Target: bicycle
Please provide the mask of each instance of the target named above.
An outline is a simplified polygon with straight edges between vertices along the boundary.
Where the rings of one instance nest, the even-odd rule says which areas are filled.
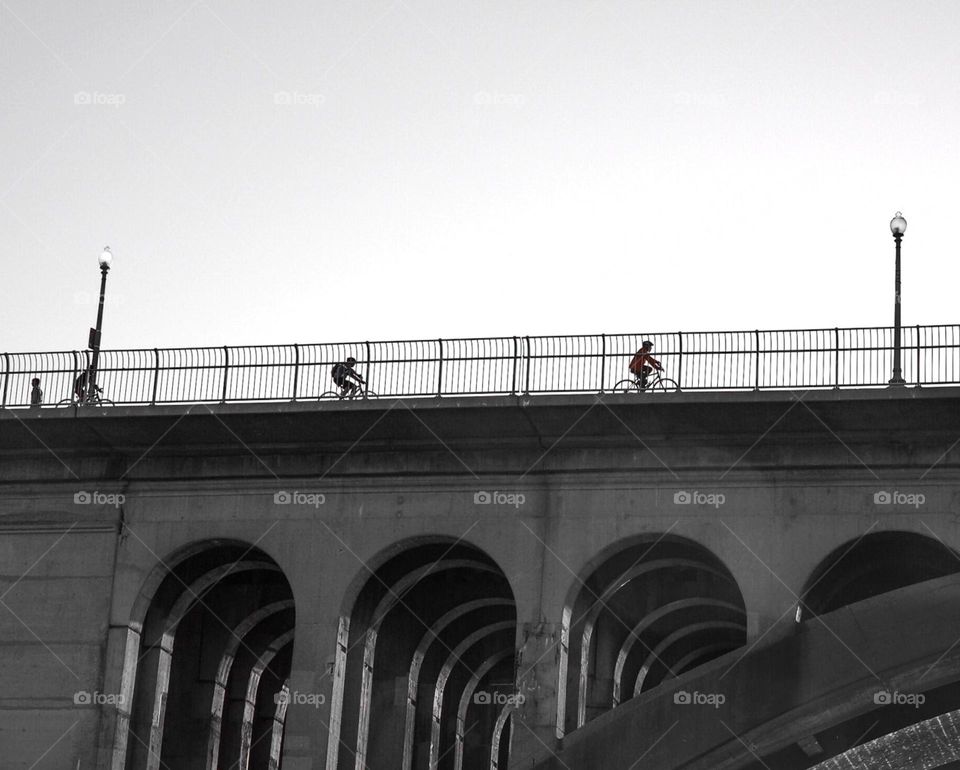
[[[611,392],[621,392],[625,393],[634,392],[640,393],[645,392],[675,392],[680,390],[678,383],[673,379],[664,377],[662,370],[658,370],[648,376],[646,388],[641,387],[641,381],[639,377],[629,378],[618,381],[613,387]]]
[[[95,391],[92,396],[85,390],[82,396],[78,397],[75,395],[70,398],[64,399],[60,401],[56,404],[57,407],[66,406],[115,406],[114,401],[102,397],[102,388],[95,386]]]
[[[327,399],[350,400],[360,399],[365,400],[378,398],[378,394],[368,389],[366,383],[357,383],[355,388],[350,391],[345,395],[338,390],[327,391],[321,394],[319,398],[321,400]]]

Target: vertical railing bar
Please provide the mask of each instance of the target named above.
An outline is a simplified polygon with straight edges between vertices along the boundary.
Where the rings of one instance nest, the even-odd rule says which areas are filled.
[[[835,382],[834,389],[839,389],[840,385],[839,381],[840,377],[839,367],[840,357],[839,328],[835,327],[834,329],[835,367]]]
[[[530,379],[530,370],[531,366],[530,359],[530,337],[525,335],[525,384],[524,395],[529,395]]]
[[[74,369],[73,374],[68,385],[71,400],[75,394],[74,385],[79,375],[79,363],[78,359],[79,355],[78,351],[71,351],[74,364]]]
[[[224,365],[223,382],[221,404],[226,402],[228,382],[229,366],[229,352],[228,347],[224,344],[223,349],[225,358],[224,359]]]
[[[367,388],[369,389],[371,360],[371,344],[369,340],[364,342],[365,358],[364,380],[367,384]],[[366,391],[365,393],[365,399],[366,397]]]
[[[678,387],[682,389],[683,385],[682,384],[684,357],[683,331],[677,331],[678,341],[678,370],[677,379]]]
[[[511,395],[516,395],[517,391],[517,379],[519,355],[518,346],[518,340],[517,336],[513,336],[513,361],[512,388]]]
[[[299,347],[298,343],[294,343],[293,347],[294,347],[295,358],[294,365],[294,372],[292,390],[292,401],[296,401],[298,396],[299,373],[300,355]]]
[[[158,389],[159,367],[159,352],[157,348],[153,348],[154,358],[154,374],[152,391],[150,404],[151,406],[156,405],[156,401]]]
[[[436,394],[438,398],[441,397],[442,391],[443,363],[444,363],[443,356],[443,341],[441,337],[438,341],[438,350],[439,354],[438,369],[437,390]]]
[[[10,372],[9,355],[6,351],[4,354],[5,366],[4,383],[2,401],[0,402],[0,406],[6,407],[8,392],[8,387]]]
[[[755,345],[755,384],[754,391],[760,391],[760,373],[761,369],[760,364],[760,339],[759,330],[755,329],[754,333]]]
[[[607,353],[606,348],[606,334],[601,334],[601,359],[600,382],[599,393],[604,393],[605,381],[606,357]]]
[[[920,335],[921,333],[919,323],[915,328],[915,338],[914,342],[916,347],[916,383],[917,387],[921,387],[921,374]]]

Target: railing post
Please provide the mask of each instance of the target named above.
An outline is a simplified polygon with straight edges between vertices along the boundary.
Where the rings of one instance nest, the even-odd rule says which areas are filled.
[[[156,405],[156,400],[158,388],[159,366],[159,353],[157,348],[153,348],[155,365],[154,370],[153,389],[152,387],[151,405]]]
[[[443,340],[438,338],[439,354],[438,370],[437,391],[437,397],[441,397],[442,387],[443,365]]]
[[[602,343],[601,350],[601,363],[600,382],[599,393],[604,393],[605,375],[606,351],[606,335],[601,333],[601,339]]]
[[[227,345],[223,346],[224,354],[224,366],[223,383],[221,404],[226,402],[228,382],[229,366],[229,351]]]
[[[837,327],[835,327],[835,384],[834,388],[839,390],[839,357],[840,353],[839,342],[839,331]]]
[[[760,387],[759,383],[760,377],[760,343],[759,330],[755,330],[755,391],[759,391]]]
[[[526,366],[524,395],[529,395],[530,379],[530,336],[524,337],[525,343],[525,362]]]
[[[79,376],[79,364],[78,359],[79,353],[76,351],[71,351],[74,364],[74,371],[71,380],[68,384],[69,392],[71,400],[72,400],[75,394],[74,388],[76,381]]]
[[[916,329],[915,343],[916,347],[916,383],[917,387],[920,387],[922,383],[921,376],[921,357],[920,352],[921,348],[920,341],[920,326],[916,325],[915,329]]]
[[[295,358],[293,384],[292,401],[297,401],[299,372],[299,344],[294,343]]]
[[[4,355],[5,365],[4,382],[2,398],[2,407],[6,407],[7,400],[9,376],[9,354],[5,352]]]
[[[511,395],[516,395],[517,391],[517,375],[519,355],[518,346],[518,338],[513,335],[513,363],[512,384]]]
[[[676,380],[679,388],[682,388],[682,376],[684,356],[683,339],[683,335],[682,331],[677,332],[678,338],[678,371]]]
[[[365,355],[364,353],[365,361],[365,369],[364,380],[369,388],[371,357],[371,345],[369,341],[364,342]],[[367,399],[366,388],[364,390],[364,398]]]

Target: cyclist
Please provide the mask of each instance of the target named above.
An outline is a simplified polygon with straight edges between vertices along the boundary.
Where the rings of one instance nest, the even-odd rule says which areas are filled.
[[[639,382],[640,390],[646,389],[648,376],[653,370],[662,371],[662,367],[659,361],[650,355],[653,345],[651,341],[645,340],[629,364],[628,369],[635,375]]]
[[[334,365],[331,375],[334,382],[341,391],[340,398],[352,397],[356,395],[359,385],[366,384],[364,380],[353,368],[357,360],[353,357],[348,357],[345,362]]]

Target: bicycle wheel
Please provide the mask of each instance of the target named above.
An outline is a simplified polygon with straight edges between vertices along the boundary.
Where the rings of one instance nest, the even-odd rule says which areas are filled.
[[[623,379],[615,384],[611,390],[612,393],[639,393],[640,391],[639,385],[636,380],[630,379]]]
[[[72,399],[65,399],[60,401],[55,405],[56,407],[69,406],[75,406],[76,402]]]
[[[379,398],[378,394],[372,391],[365,391],[362,396],[362,398],[367,399],[377,399]]]
[[[342,397],[340,393],[336,391],[326,391],[319,396],[319,400],[332,399],[336,399],[340,400]]]
[[[652,390],[655,392],[675,392],[679,390],[679,386],[675,380],[668,378],[658,378],[648,389]]]

